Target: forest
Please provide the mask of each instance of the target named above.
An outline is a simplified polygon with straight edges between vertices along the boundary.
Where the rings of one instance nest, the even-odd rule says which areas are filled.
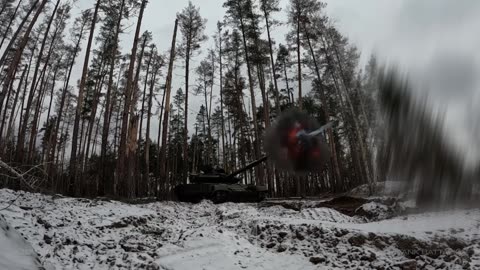
[[[154,42],[153,34],[142,25],[145,10],[149,8],[148,0],[97,0],[77,17],[72,16],[75,0],[2,0],[0,6],[0,86],[0,186],[10,188],[89,197],[104,196],[126,198],[153,197],[170,200],[174,185],[187,182],[188,175],[209,166],[224,168],[228,173],[264,156],[264,133],[283,111],[297,108],[316,118],[321,125],[333,121],[336,127],[327,131],[326,138],[331,154],[328,164],[321,173],[313,173],[300,177],[281,170],[269,162],[242,174],[245,184],[267,185],[270,197],[315,196],[324,193],[339,193],[360,185],[383,181],[376,168],[379,123],[377,99],[378,64],[373,56],[365,67],[360,66],[360,54],[325,13],[326,4],[317,0],[291,0],[283,7],[278,0],[227,0],[223,2],[224,20],[218,21],[216,29],[206,29],[206,18],[202,16],[201,6],[191,2],[171,18],[176,22],[171,35],[160,38],[172,41],[169,51],[161,52]],[[287,26],[289,31],[283,40],[274,40],[271,33],[279,25]],[[182,88],[172,89],[173,72],[182,72]],[[122,49],[124,31],[134,31],[134,39],[127,41],[130,47]],[[200,101],[200,109],[192,106],[192,99]],[[194,120],[188,117],[192,109],[196,114]],[[73,80],[77,69],[79,81]],[[213,47],[205,47],[207,39]],[[207,37],[207,30],[215,34]]]
[[[387,1],[277,0],[0,0],[0,269],[149,269],[153,270],[216,269],[312,269],[480,269],[480,124],[478,120],[480,55],[478,34],[480,1],[418,0]]]

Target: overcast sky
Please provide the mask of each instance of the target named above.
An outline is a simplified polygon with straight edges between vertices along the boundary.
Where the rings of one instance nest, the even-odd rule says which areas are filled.
[[[480,122],[471,113],[479,114],[480,96],[478,89],[480,82],[478,74],[480,67],[480,1],[474,0],[398,0],[394,1],[378,0],[326,0],[327,5],[326,12],[336,23],[341,32],[349,38],[361,51],[361,63],[365,64],[371,54],[375,53],[381,62],[399,66],[408,74],[414,86],[414,91],[423,91],[431,97],[432,103],[439,110],[445,112],[449,129],[459,144],[469,145],[476,139],[471,129]],[[180,11],[188,4],[188,0],[167,1],[163,0],[151,0],[146,11],[142,29],[152,31],[154,40],[162,52],[169,49],[176,13]],[[220,0],[192,0],[193,4],[200,7],[201,15],[208,19],[207,33],[210,37],[216,29],[216,22],[223,19],[225,11]],[[130,50],[134,28],[133,24],[122,38],[122,46],[125,52]],[[174,90],[183,86],[183,71],[178,67],[174,72]],[[284,42],[284,36],[287,31],[286,26],[276,28],[273,32],[273,37],[279,42]],[[285,21],[285,11],[288,5],[289,0],[280,0],[283,11],[276,15],[276,19]],[[93,6],[93,0],[81,0],[78,8],[87,8]],[[200,103],[193,101],[190,119],[196,115]],[[211,39],[201,47],[205,51],[211,46]],[[202,60],[201,56],[193,60],[194,64]]]

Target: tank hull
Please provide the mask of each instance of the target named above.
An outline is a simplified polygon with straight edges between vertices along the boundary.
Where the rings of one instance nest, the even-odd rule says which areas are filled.
[[[174,191],[179,201],[197,203],[205,199],[210,200],[215,203],[232,202],[260,202],[266,198],[267,190],[264,186],[257,186],[238,184],[210,183],[194,183],[192,184],[182,184],[177,186]]]

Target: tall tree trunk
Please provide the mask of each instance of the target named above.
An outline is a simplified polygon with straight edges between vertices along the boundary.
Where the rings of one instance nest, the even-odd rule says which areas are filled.
[[[50,97],[47,115],[46,119],[46,123],[49,124],[50,120],[50,115],[53,102],[54,98],[55,83],[58,72],[59,67],[57,66],[54,74],[54,78],[52,82],[52,85],[50,93]],[[51,134],[48,139],[47,137],[47,145],[43,148],[42,159],[42,164],[47,158],[48,160],[48,154],[51,146]],[[51,130],[50,133],[54,133],[54,130]],[[45,153],[47,156],[47,157],[45,157]]]
[[[0,66],[4,66],[4,62],[12,47],[17,39],[18,36],[21,32],[25,23],[27,22],[32,12],[34,11],[38,4],[40,0],[36,0],[32,5],[23,19],[12,37],[9,42],[9,43],[4,51],[0,60]],[[34,23],[36,22],[31,21]]]
[[[54,33],[53,33],[48,52],[46,56],[45,63],[41,72],[40,73],[40,78],[41,79],[36,82],[32,82],[31,91],[30,89],[29,99],[27,102],[27,111],[29,111],[34,95],[37,91],[39,84],[45,80],[45,75],[47,72],[47,68],[49,67],[50,59],[53,54],[54,46],[59,33],[61,29],[57,28]],[[27,125],[26,127],[27,122],[24,122],[24,123],[23,127],[26,132]],[[61,19],[65,19],[66,13],[63,13],[63,17]],[[33,127],[37,128],[39,124],[33,126]],[[41,57],[40,55],[38,61],[40,61]],[[28,120],[28,117],[25,119]],[[36,129],[35,132],[37,132]],[[41,87],[40,90],[42,89]],[[31,148],[31,143],[30,146]]]
[[[263,63],[256,63],[256,67],[258,82],[260,89],[262,98],[263,106],[263,116],[265,124],[265,128],[268,128],[270,125],[270,107],[267,93],[266,89],[265,72]],[[255,28],[254,42],[255,46],[259,48],[260,47],[259,42],[258,33],[255,32],[257,31]],[[261,179],[260,178],[262,186],[264,184],[263,179]],[[267,179],[268,177],[268,173],[269,173],[267,168]],[[260,152],[257,154],[260,156]]]
[[[269,47],[270,59],[273,77],[275,93],[275,98],[277,106],[277,115],[279,115],[281,111],[279,98],[279,92],[277,80],[277,76],[276,72],[274,59],[273,54],[273,49],[270,31],[269,13],[267,11],[265,5],[263,10],[266,24],[267,34]]]
[[[83,116],[80,121],[80,132],[79,143],[78,148],[79,152],[78,160],[81,161],[83,157],[82,153],[80,151],[81,150],[84,143],[84,137],[85,123],[85,119]],[[78,181],[74,183],[75,192],[76,196],[82,196],[82,191],[83,187],[86,183],[82,181],[81,185],[80,186],[80,181],[82,173],[83,173],[77,165],[77,170],[79,170],[77,175]]]
[[[73,68],[75,64],[75,60],[79,52],[82,38],[82,35],[78,39],[72,54],[71,59],[66,78],[64,82],[63,87],[60,103],[59,109],[57,113],[57,117],[55,127],[52,133],[52,156],[49,160],[53,166],[53,161],[56,150],[58,139],[58,134],[62,137],[62,133],[59,133],[60,125],[62,119],[65,103],[67,96],[68,92],[68,88]],[[85,26],[83,23],[80,33],[82,33]],[[49,170],[52,169],[52,166],[49,166]]]
[[[204,79],[204,94],[205,108],[205,112],[204,117],[207,119],[204,119],[204,131],[202,132],[208,136],[206,140],[206,158],[207,164],[211,164],[212,160],[212,156],[211,135],[211,130],[209,112],[208,114],[209,109],[208,100],[207,83],[207,79],[204,75],[203,81]],[[208,126],[208,128],[205,127]]]
[[[58,151],[55,162],[57,168],[61,167],[60,168],[60,172],[59,177],[55,178],[56,183],[54,185],[57,189],[58,191],[62,192],[66,192],[67,190],[67,181],[66,183],[63,173],[64,175],[64,168],[66,148],[65,135],[68,134],[70,122],[69,120],[65,121],[64,121],[61,127],[60,134],[60,139],[62,143],[58,149]],[[69,107],[70,107],[70,103],[67,103],[67,106],[65,110],[68,111]],[[62,160],[62,162],[60,165],[60,160]],[[66,129],[66,132],[63,131]]]
[[[194,142],[193,143],[193,148],[192,165],[192,172],[195,173],[197,172],[197,168],[198,152],[197,154],[198,146],[198,125],[195,124],[195,138],[196,138]]]
[[[360,151],[361,157],[365,172],[365,176],[369,185],[370,193],[373,192],[373,187],[372,183],[373,179],[372,175],[370,171],[370,166],[371,166],[368,162],[367,154],[363,139],[365,138],[358,122],[357,117],[353,117],[356,115],[354,107],[348,92],[345,87],[345,99],[347,102],[348,109],[349,109],[352,116],[352,119],[354,123],[354,128],[357,135]],[[329,64],[333,67],[332,63],[330,61],[330,57],[328,53],[328,49],[329,49],[322,36],[321,37],[325,49],[324,51]],[[332,68],[331,73],[332,77],[336,80],[336,76]],[[341,97],[341,90],[337,83],[337,92],[338,90]]]
[[[118,145],[119,137],[118,133],[120,125],[120,118],[121,114],[119,110],[118,110],[116,114],[115,127],[114,137],[113,156],[117,156],[118,149]],[[125,101],[120,99],[118,104],[118,108],[119,108],[123,105],[121,104]],[[114,184],[114,190],[118,189],[117,188],[118,183],[116,181]]]
[[[223,55],[222,48],[222,34],[221,23],[218,23],[218,28],[219,50],[219,69],[220,75],[219,79],[220,89],[220,99],[221,121],[222,146],[223,162],[223,168],[226,169],[226,166],[228,162],[227,159],[226,151],[225,136],[225,127],[224,110],[223,89],[223,72],[222,53]]]
[[[149,71],[152,58],[151,54],[147,62],[147,67],[143,92],[141,109],[140,112],[140,126],[138,130],[138,134],[137,149],[140,149],[142,140],[143,120],[144,119],[145,103]],[[135,178],[137,179],[137,196],[143,196],[145,190],[146,184],[144,180],[144,175],[142,175],[140,171],[141,157],[140,155],[137,155],[136,163],[138,168],[139,167],[136,171],[137,174]],[[142,47],[138,63],[137,72],[135,78],[135,85],[138,85],[140,70],[146,44],[147,38],[145,37]],[[148,139],[148,137],[145,138]]]
[[[141,142],[143,138],[142,139],[143,122],[145,106],[146,94],[146,86],[145,86],[143,91],[142,92],[142,99],[140,113],[140,121],[138,137],[138,148],[140,148]]]
[[[183,167],[183,175],[184,183],[186,184],[188,176],[189,167],[188,148],[188,112],[189,90],[189,80],[190,66],[191,46],[190,41],[191,43],[191,37],[188,37],[187,42],[186,48],[185,65],[186,65],[185,70],[185,99],[184,118],[183,151],[184,166]]]
[[[83,153],[84,158],[82,160],[81,167],[83,170],[83,165],[87,164],[90,150],[91,146],[90,142],[95,124],[97,109],[98,111],[98,106],[100,101],[101,91],[103,87],[105,76],[102,75],[104,71],[104,59],[102,59],[101,62],[100,71],[98,75],[96,76],[101,76],[101,77],[95,89],[94,90],[94,96],[93,100],[91,113],[89,119],[87,129],[87,135],[86,144],[84,147]]]
[[[9,107],[8,104],[10,100],[11,95],[13,91],[13,87],[14,81],[13,79],[10,84],[6,100],[5,101],[5,108],[3,114],[2,120],[0,126],[0,139],[2,138],[4,127],[6,120],[8,108]],[[10,117],[13,117],[13,113],[12,112]],[[14,76],[14,77],[17,75],[15,75],[17,71],[16,69]],[[1,146],[1,142],[0,144]]]
[[[162,134],[162,142],[160,150],[160,160],[159,158],[160,166],[160,175],[159,180],[167,181],[167,172],[168,172],[166,164],[166,151],[167,143],[168,127],[170,107],[170,100],[172,80],[173,67],[175,55],[176,38],[177,34],[178,22],[178,18],[175,21],[174,31],[172,41],[169,63],[168,73],[167,75],[165,95],[165,106],[163,119]],[[160,195],[159,185],[159,181],[156,185],[155,190],[156,196],[159,197]]]
[[[265,126],[267,129],[270,125],[270,106],[268,98],[266,91],[265,76],[264,77],[265,74],[263,65],[259,64],[258,66],[257,64],[257,74],[261,91],[262,98],[263,104],[263,114],[264,116]]]
[[[334,39],[329,33],[328,29],[325,29],[325,38],[329,38],[332,43],[332,47],[334,51],[337,61],[338,66],[339,68],[342,81],[347,93],[351,95],[351,90],[349,86],[348,86],[346,82],[345,73],[338,49]],[[363,99],[359,98],[359,100],[362,116],[365,119],[367,127],[370,127],[366,113],[365,106]],[[322,34],[321,37],[324,42],[322,43],[326,44],[327,42],[324,41],[323,36]]]
[[[36,79],[41,62],[41,60],[48,36],[49,31],[58,7],[60,1],[58,1],[52,14],[49,20],[47,28],[45,32],[35,69],[35,73],[31,83],[32,87],[29,94],[29,98],[28,98],[25,117],[20,134],[17,147],[18,160],[22,160],[23,158],[24,142],[29,113],[35,90],[34,86],[35,86]],[[18,47],[14,58],[9,68],[9,74],[11,68],[15,66],[19,63],[21,56],[26,45],[31,31],[38,17],[46,4],[47,0],[43,0],[35,15],[30,24],[24,35],[23,39]],[[9,76],[7,73],[6,84],[9,80]],[[0,109],[2,101],[0,96]],[[49,63],[45,63],[46,66]]]
[[[210,153],[211,161],[213,161],[213,159],[215,151],[213,147],[212,127],[211,122],[211,118],[212,112],[211,114],[212,109],[213,91],[214,82],[215,66],[215,61],[213,53],[212,55],[212,81],[210,87],[209,103],[207,113],[208,126],[208,130]],[[205,91],[206,93],[206,88]],[[213,149],[213,154],[212,152]]]
[[[150,196],[150,183],[149,179],[150,173],[150,131],[151,115],[152,101],[153,97],[156,78],[158,71],[154,70],[151,78],[150,89],[148,99],[147,119],[145,141],[145,174],[144,178],[146,182],[147,186],[148,196]],[[146,82],[147,80],[150,67],[150,60],[149,63],[147,67],[147,73]],[[153,49],[151,52],[152,56],[150,57],[152,57],[154,53]]]
[[[68,186],[68,193],[71,195],[75,194],[76,190],[75,185],[80,185],[77,182],[77,160],[78,136],[81,112],[83,106],[84,96],[84,91],[86,83],[88,67],[95,29],[98,14],[98,10],[99,6],[101,0],[98,0],[95,8],[94,17],[93,15],[90,31],[89,38],[86,50],[83,68],[82,71],[82,76],[80,82],[78,94],[72,138],[71,150],[70,161],[70,176]]]
[[[23,0],[19,0],[13,14],[12,15],[10,19],[4,34],[0,43],[0,50],[3,46],[4,42],[8,35],[8,33],[10,29],[16,18],[16,15],[18,11],[19,7],[20,7]]]
[[[139,37],[144,11],[148,0],[142,0],[132,49],[130,57],[130,62],[127,79],[125,94],[125,101],[123,109],[122,125],[121,129],[120,140],[119,155],[117,165],[117,177],[127,176],[125,180],[125,184],[119,194],[125,195],[129,198],[133,198],[135,195],[135,183],[131,172],[134,168],[130,162],[126,163],[129,159],[127,148],[127,140],[136,136],[128,136],[128,131],[133,131],[137,129],[132,126],[129,130],[128,126],[129,122],[138,124],[134,118],[138,121],[138,117],[135,117],[134,113],[135,103],[136,99],[132,101],[134,78],[134,74],[133,74],[136,61]],[[130,148],[132,155],[137,148]]]
[[[135,170],[137,151],[137,146],[138,122],[139,118],[138,114],[134,114],[129,120],[130,123],[128,127],[129,129],[127,133],[128,137],[127,139],[127,143],[126,162],[128,163],[128,167],[126,173],[127,173],[126,178],[130,180],[130,184],[135,182]],[[130,193],[127,197],[132,198],[136,196],[134,187],[128,191]]]
[[[261,155],[260,150],[260,141],[259,129],[256,114],[256,104],[255,97],[254,84],[253,80],[250,60],[247,43],[246,38],[246,31],[244,23],[243,14],[239,13],[239,17],[242,35],[243,44],[245,55],[245,61],[247,66],[247,70],[251,100],[251,106],[252,116],[254,128],[254,136],[255,134],[254,147],[255,151],[254,156],[255,159]],[[259,180],[263,182],[263,173],[259,169]],[[242,8],[239,6],[239,11]]]
[[[300,31],[300,22],[301,18],[300,14],[297,14],[297,31],[296,35],[297,51],[297,55],[298,75],[298,105],[300,109],[301,110],[303,106],[302,95],[302,77],[301,58],[301,50]]]
[[[283,64],[285,80],[286,87],[288,98],[291,104],[294,104],[295,101],[293,93],[292,94],[289,85],[289,81],[288,77],[286,64],[284,60]]]
[[[320,96],[323,105],[325,117],[327,121],[329,121],[330,115],[330,110],[328,101],[326,96],[324,87],[323,86],[323,82],[321,77],[319,68],[313,48],[310,37],[306,28],[305,29],[306,37],[310,52],[311,53],[315,68],[315,71],[320,89]],[[328,129],[327,133],[329,138],[330,150],[332,154],[331,161],[334,174],[338,186],[340,186],[342,180],[339,167],[338,160],[338,156],[336,150],[334,138],[332,129]]]
[[[26,113],[24,113],[25,109],[24,110],[26,97],[27,94],[28,82],[26,82],[23,91],[22,102],[20,112],[20,116],[18,128],[17,133],[17,145],[19,145],[18,142],[19,139],[22,135],[22,129],[23,118]],[[26,78],[29,78],[30,73],[31,69],[32,60],[34,52],[34,48],[32,51],[32,56],[29,62],[29,67],[27,71]],[[19,151],[17,146],[17,152]],[[23,134],[24,137],[26,135],[24,134]]]
[[[161,136],[163,132],[162,129],[162,122],[164,110],[165,104],[166,94],[166,86],[164,89],[164,92],[162,96],[162,101],[160,109],[159,122],[159,127],[158,134],[157,143],[160,148],[161,145]]]
[[[109,80],[107,88],[106,99],[106,108],[104,117],[101,144],[101,152],[102,176],[102,181],[99,182],[99,195],[112,194],[114,193],[114,181],[112,181],[112,177],[108,175],[108,169],[106,165],[108,140],[113,107],[114,102],[112,102],[112,91],[116,56],[118,47],[118,41],[121,25],[123,10],[126,2],[122,0],[118,20],[116,24],[115,34],[113,43],[114,45],[111,52],[111,62],[109,74]],[[100,1],[97,4],[95,13],[98,13],[98,9]],[[121,73],[121,69],[120,68],[119,78]]]
[[[54,98],[55,83],[58,73],[59,68],[58,65],[55,69],[51,87],[49,104],[47,114],[47,118],[46,116],[47,122],[50,118],[51,110]]]
[[[50,73],[46,78],[42,78],[39,91],[38,90],[38,95],[35,106],[34,115],[34,116],[31,123],[31,127],[29,145],[28,149],[27,162],[33,161],[36,144],[36,141],[38,133],[38,127],[40,119],[42,107],[43,107],[43,103],[46,92],[46,88],[47,82],[50,77]]]
[[[208,115],[210,119],[212,115],[212,105],[213,97],[214,81],[215,75],[214,77],[215,71],[215,56],[216,55],[212,54],[212,82],[210,86],[209,101],[209,106]]]
[[[99,132],[100,128],[101,117],[98,117],[97,124],[96,122],[95,129],[95,133],[92,140],[93,141],[92,154],[89,156],[92,156],[94,152],[95,154],[97,145]],[[101,107],[100,115],[103,115],[106,110],[105,104],[105,100],[103,100]],[[96,187],[96,191],[98,195],[98,182],[97,180]],[[98,180],[98,175],[97,178]]]
[[[365,173],[366,183],[371,184],[372,181],[376,181],[374,174],[373,164],[370,159],[370,153],[368,153],[368,147],[365,145],[367,141],[367,135],[363,134],[363,131],[360,126],[356,117],[355,120],[355,125],[359,127],[357,131],[360,143],[361,159],[366,159],[361,161],[363,161]],[[325,36],[330,39],[337,61],[342,81],[347,97],[347,102],[348,102],[353,114],[354,109],[350,96],[352,91],[348,85],[346,81],[345,74],[339,52],[334,39],[329,33],[328,29],[325,29]],[[371,126],[370,126],[368,118],[365,109],[365,105],[363,99],[359,97],[359,101],[361,113],[366,125],[367,129],[367,133]],[[322,34],[321,38],[325,47],[328,48],[327,43]]]
[[[227,119],[228,137],[228,141],[227,139],[228,145],[228,157],[229,163],[227,167],[226,168],[227,171],[232,171],[235,166],[236,159],[234,158],[235,146],[233,141],[232,143],[232,130],[231,117],[228,117]]]
[[[147,40],[147,37],[145,37],[143,42],[141,46],[141,50],[139,58],[135,77],[134,82],[134,86],[136,90],[136,94],[135,92],[134,95],[138,95],[138,93],[140,90],[138,87],[139,78],[141,70],[144,53]],[[138,136],[138,149],[140,146],[140,142],[142,139],[143,120],[144,116],[145,94],[146,96],[146,87],[144,87],[144,91],[143,92],[141,109],[140,114],[141,114],[140,119],[140,124]],[[148,70],[147,72],[147,76],[148,76]],[[146,78],[145,80],[147,80],[147,77]],[[150,64],[149,62],[148,65]]]
[[[25,65],[24,69],[21,76],[19,83],[17,87],[16,96],[15,94],[14,102],[12,106],[12,111],[13,110],[16,110],[18,101],[22,87],[25,77],[26,74],[29,69],[29,65]],[[12,114],[9,120],[8,127],[7,125],[6,138],[8,140],[10,138],[13,127],[14,121],[14,116],[13,111],[12,112]],[[31,58],[32,59],[33,57],[33,53]],[[13,142],[13,137],[12,140]]]

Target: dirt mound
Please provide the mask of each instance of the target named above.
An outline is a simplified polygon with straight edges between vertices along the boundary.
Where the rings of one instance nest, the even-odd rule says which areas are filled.
[[[273,201],[262,202],[259,207],[266,208],[277,207],[279,206],[288,209],[304,213],[307,219],[318,219],[314,216],[317,216],[316,210],[307,210],[310,209],[332,209],[346,216],[353,217],[358,216],[366,218],[369,220],[380,220],[394,217],[403,214],[406,209],[402,202],[395,198],[390,197],[368,198],[349,196],[341,196],[320,201],[297,201],[293,200]],[[327,216],[330,214],[327,210],[327,213],[321,213],[320,215],[326,214]]]
[[[471,269],[472,259],[476,253],[473,247],[474,243],[465,241],[454,237],[446,239],[442,238],[428,241],[411,236],[398,234],[384,234],[366,233],[355,230],[327,227],[321,224],[283,224],[272,221],[268,221],[261,224],[256,224],[250,236],[252,242],[272,252],[292,254],[302,254],[313,264],[319,264],[325,267],[380,269],[389,269],[394,266],[403,269],[418,269],[414,268],[404,268],[408,266],[424,267],[429,265],[436,269]]]
[[[353,216],[357,213],[354,212],[361,206],[365,204],[370,202],[370,200],[363,198],[347,196],[340,196],[327,201],[321,202],[315,205],[317,207],[322,207],[331,208],[336,210],[341,213],[349,216]]]

